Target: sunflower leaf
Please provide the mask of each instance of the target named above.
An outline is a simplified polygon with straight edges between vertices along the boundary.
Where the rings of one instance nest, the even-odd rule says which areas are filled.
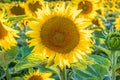
[[[0,64],[3,68],[7,68],[9,63],[13,61],[16,57],[18,53],[18,47],[10,47],[12,48],[3,52],[1,50],[0,55]]]
[[[20,62],[18,62],[14,68],[14,72],[16,72],[26,68],[28,68],[36,66],[43,62],[43,60],[41,54],[38,54],[32,53],[30,54],[22,59],[21,58]]]
[[[103,79],[105,75],[106,74],[107,74],[108,69],[110,65],[109,59],[108,61],[106,58],[105,58],[101,56],[93,55],[89,56],[92,57],[95,62],[94,64],[89,64],[86,69],[84,69],[79,66],[74,64],[73,66],[72,64],[73,75],[72,76],[73,80],[103,80]]]
[[[107,58],[97,55],[89,55],[96,63],[104,67],[109,68],[110,64],[110,62]]]
[[[8,23],[10,21],[20,20],[28,16],[24,15],[21,15],[19,16],[12,16],[8,17],[8,21],[7,19]]]

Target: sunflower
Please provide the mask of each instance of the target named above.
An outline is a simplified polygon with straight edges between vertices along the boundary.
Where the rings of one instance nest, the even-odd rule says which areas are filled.
[[[26,14],[32,16],[36,16],[36,13],[34,13],[38,10],[36,9],[42,9],[42,7],[44,4],[43,5],[43,0],[28,0],[26,3],[25,10],[26,8]]]
[[[93,23],[91,23],[94,27],[98,28],[97,27],[100,29],[104,30],[105,29],[104,24],[101,19],[97,18],[94,18],[94,20],[93,18],[91,22]]]
[[[117,2],[110,0],[112,1],[109,1],[105,2],[105,6],[108,10],[108,11],[112,13],[113,12],[119,12],[119,4],[118,6]]]
[[[29,74],[30,75],[25,75],[24,80],[54,80],[56,79],[50,78],[49,77],[53,74],[49,73],[42,73],[37,70],[37,71],[34,72]]]
[[[118,18],[117,16],[115,23],[116,23],[115,28],[118,30],[120,30],[120,15]]]
[[[25,30],[27,27],[27,22],[28,24],[30,20],[27,16],[27,18],[24,18],[20,20],[17,24],[17,25],[21,30]]]
[[[8,15],[12,16],[25,15],[26,14],[25,11],[24,5],[25,7],[24,3],[10,3],[12,4],[8,4],[8,6],[6,6],[8,14]]]
[[[55,65],[59,65],[62,69],[66,64],[69,68],[70,66],[70,64],[78,61],[79,60],[83,60],[83,56],[87,55],[84,53],[91,53],[92,49],[90,47],[92,46],[91,39],[90,39],[92,35],[90,30],[83,29],[89,25],[85,20],[86,19],[78,18],[77,15],[81,12],[79,11],[74,9],[74,12],[73,10],[68,4],[67,8],[64,3],[63,3],[61,7],[55,7],[54,10],[51,11],[49,7],[47,6],[42,10],[37,11],[38,19],[37,21],[33,21],[29,24],[28,24],[32,30],[33,31],[28,31],[27,33],[32,39],[28,42],[30,42],[30,46],[34,46],[33,52],[43,54],[47,55],[45,56],[50,58],[47,60],[50,61],[53,57],[54,63]]]
[[[4,13],[5,13],[5,5],[4,7],[5,4],[0,3],[0,15]]]
[[[98,9],[96,11],[98,14],[104,17],[106,13],[106,7],[104,6],[105,2],[104,0],[100,0],[97,2],[96,3],[98,7]]]
[[[91,18],[95,17],[96,16],[97,4],[95,0],[73,0],[73,3],[75,3],[75,6],[78,10],[82,10],[80,14],[79,15],[80,17]]]
[[[10,49],[11,46],[15,46],[17,43],[17,42],[14,38],[14,37],[18,37],[17,34],[19,32],[11,28],[6,26],[0,21],[0,45],[3,49],[7,50],[5,49]]]

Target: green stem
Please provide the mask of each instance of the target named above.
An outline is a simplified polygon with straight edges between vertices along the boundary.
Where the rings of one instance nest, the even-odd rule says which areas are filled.
[[[112,57],[111,55],[111,61],[112,73],[112,80],[116,80],[116,66],[115,68],[117,61],[117,51],[112,51],[112,55],[111,53]]]
[[[7,80],[11,80],[11,76],[8,70],[8,68],[6,69],[5,70]]]
[[[67,80],[66,69],[66,65],[63,69],[62,74],[62,80]]]

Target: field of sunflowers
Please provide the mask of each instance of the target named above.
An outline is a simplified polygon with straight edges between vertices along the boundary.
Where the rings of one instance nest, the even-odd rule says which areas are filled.
[[[0,80],[120,80],[120,0],[0,0]]]

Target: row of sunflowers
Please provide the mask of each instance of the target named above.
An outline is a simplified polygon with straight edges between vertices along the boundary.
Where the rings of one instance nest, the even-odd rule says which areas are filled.
[[[0,80],[120,80],[120,0],[53,0],[55,1],[49,0],[20,0],[22,1],[14,0],[1,0],[0,3]]]

